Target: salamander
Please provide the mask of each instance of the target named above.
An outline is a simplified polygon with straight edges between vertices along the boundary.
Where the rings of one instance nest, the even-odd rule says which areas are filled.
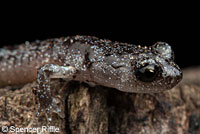
[[[100,85],[117,89],[124,92],[137,93],[156,93],[171,89],[180,82],[182,78],[182,71],[174,61],[174,53],[170,45],[164,42],[158,42],[149,47],[118,42],[114,42],[106,39],[101,39],[91,36],[84,36],[76,35],[78,36],[65,37],[43,40],[45,41],[26,42],[22,44],[10,47],[5,47],[0,49],[0,87],[9,86],[22,85],[36,80],[37,84],[36,96],[38,104],[38,109],[47,110],[53,105],[54,100],[54,96],[51,91],[50,83],[52,78],[62,78],[67,81],[65,82],[73,80],[88,83],[92,85]]]

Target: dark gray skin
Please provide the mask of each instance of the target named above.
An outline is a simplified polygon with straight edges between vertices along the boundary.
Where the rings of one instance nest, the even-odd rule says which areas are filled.
[[[7,55],[8,58],[11,55],[18,54],[15,58],[14,62],[18,64],[24,62],[21,71],[18,66],[14,67],[11,64],[11,71],[4,69],[5,62],[8,66],[10,63],[8,59],[2,56],[1,65],[2,70],[0,78],[0,86],[9,85],[23,84],[37,79],[38,86],[36,92],[39,110],[45,110],[49,111],[52,107],[56,108],[54,95],[51,92],[50,84],[51,78],[62,78],[68,81],[75,80],[88,83],[91,85],[100,85],[117,89],[124,92],[139,93],[158,93],[172,88],[180,82],[182,78],[182,73],[179,67],[174,62],[174,55],[172,49],[167,43],[159,42],[150,47],[143,47],[125,43],[113,42],[109,40],[104,40],[89,36],[72,36],[74,37],[69,37],[57,39],[52,39],[40,42],[41,41],[20,45],[14,50],[10,50],[6,48],[0,51],[0,55]],[[13,76],[11,80],[1,76],[6,76],[8,75]],[[28,77],[24,82],[21,77]],[[29,75],[25,75],[24,72],[29,72]],[[27,54],[26,58],[22,57]]]

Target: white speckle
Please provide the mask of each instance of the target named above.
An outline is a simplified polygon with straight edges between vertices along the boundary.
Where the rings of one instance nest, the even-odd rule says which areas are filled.
[[[52,121],[52,118],[48,118],[48,121]]]

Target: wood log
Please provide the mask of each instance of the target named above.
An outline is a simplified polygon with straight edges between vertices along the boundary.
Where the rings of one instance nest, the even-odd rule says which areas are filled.
[[[59,134],[139,134],[178,134],[195,134],[200,133],[200,68],[191,68],[184,71],[184,79],[178,86],[168,91],[155,94],[145,94],[127,93],[116,90],[118,89],[113,89],[101,86],[91,87],[87,84],[76,82],[70,82],[67,86],[64,82],[56,81],[53,84],[54,88],[58,88],[55,91],[55,96],[60,99],[58,106],[63,110],[65,117],[60,116],[59,113],[54,112],[50,114],[52,120],[49,122],[48,118],[44,112],[38,117],[35,116],[36,106],[34,99],[34,95],[32,92],[32,88],[36,83],[29,83],[20,89],[10,90],[6,88],[0,88],[0,133],[3,133],[2,128],[4,126],[20,128],[26,128],[41,127],[45,125],[55,126],[55,127],[59,128]]]

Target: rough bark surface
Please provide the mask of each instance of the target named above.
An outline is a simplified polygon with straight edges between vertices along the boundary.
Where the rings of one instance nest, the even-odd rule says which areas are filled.
[[[59,106],[64,112],[66,118],[62,118],[58,113],[54,112],[50,115],[52,121],[48,121],[48,118],[45,113],[41,113],[39,117],[35,118],[35,113],[36,105],[34,99],[34,95],[32,92],[32,86],[35,86],[35,83],[27,84],[22,89],[9,90],[5,88],[0,89],[0,133],[3,133],[1,129],[4,126],[12,126],[24,128],[39,127],[47,125],[58,127],[61,134],[117,134],[178,134],[196,134],[200,133],[200,68],[191,68],[184,71],[184,78],[182,82],[173,89],[162,93],[154,94],[135,94],[126,93],[113,89],[99,86],[95,87],[90,87],[85,84],[80,84],[77,82],[72,82],[66,86],[63,82],[54,81],[53,85],[56,89],[55,96],[60,99]]]

